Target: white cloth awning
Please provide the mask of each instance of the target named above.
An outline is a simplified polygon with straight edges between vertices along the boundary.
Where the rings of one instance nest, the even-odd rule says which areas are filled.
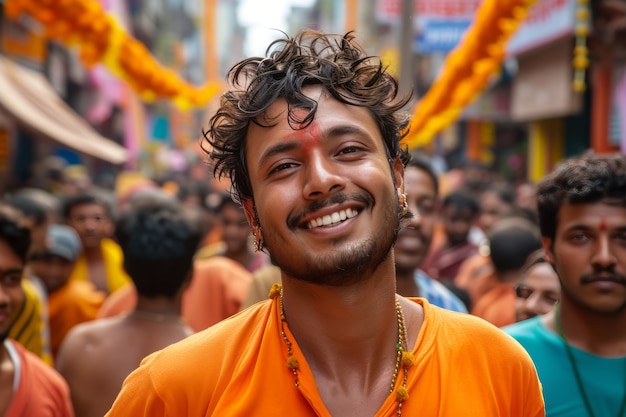
[[[115,164],[122,164],[128,159],[127,149],[113,141],[100,135],[79,115],[74,112],[57,94],[46,78],[42,74],[15,63],[0,55],[0,105],[15,117],[19,124],[78,152]]]

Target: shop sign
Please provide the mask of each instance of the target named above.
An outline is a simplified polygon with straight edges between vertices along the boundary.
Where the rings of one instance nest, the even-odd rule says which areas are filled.
[[[576,4],[577,0],[539,0],[536,4],[529,9],[529,14],[508,43],[508,53],[513,56],[518,55],[553,42],[558,39],[574,32],[576,19],[575,16]]]
[[[413,0],[413,20],[416,32],[414,49],[420,53],[446,53],[450,51],[457,45],[472,22],[482,0]],[[402,0],[377,0],[377,20],[396,24],[402,12]]]

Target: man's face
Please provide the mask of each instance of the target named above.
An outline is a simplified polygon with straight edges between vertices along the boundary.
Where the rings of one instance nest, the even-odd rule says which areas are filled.
[[[433,235],[434,228],[436,221],[436,213],[435,209],[436,201],[435,186],[430,176],[419,168],[410,166],[405,169],[404,181],[405,191],[409,208],[414,216],[406,221],[405,226],[400,229],[394,249],[395,259],[397,270],[410,272],[418,268],[428,252]]]
[[[343,104],[324,94],[320,87],[305,88],[305,94],[320,102],[314,121],[304,129],[292,129],[287,122],[287,103],[280,98],[267,110],[273,127],[248,126],[246,160],[254,195],[254,202],[264,242],[274,260],[288,276],[315,283],[330,285],[346,285],[359,281],[364,274],[371,273],[384,262],[393,262],[390,252],[399,223],[399,204],[396,187],[402,187],[402,163],[398,160],[391,171],[379,129],[367,109]],[[243,202],[250,223],[255,224],[255,213],[250,200]]]
[[[491,228],[495,223],[502,218],[512,209],[511,205],[501,200],[497,193],[490,191],[484,191],[480,197],[480,213],[478,219],[478,225],[484,233],[488,233]]]
[[[558,277],[550,264],[545,262],[534,265],[525,272],[523,279],[518,285],[516,289],[517,296],[516,301],[516,320],[520,321],[540,315],[543,315],[553,310],[556,303],[560,298],[560,285]]]
[[[475,219],[470,209],[453,205],[448,205],[443,210],[442,215],[443,225],[447,240],[449,246],[454,246],[464,244],[468,242],[468,236]]]
[[[554,240],[544,238],[543,243],[547,258],[554,265],[561,282],[563,301],[567,300],[590,312],[613,315],[617,313],[626,314],[626,207],[599,202],[586,204],[563,204],[558,213],[558,222]]]
[[[222,238],[227,247],[227,254],[238,254],[248,250],[248,242],[251,232],[243,210],[241,208],[231,204],[225,204],[220,211],[220,219],[222,226]]]
[[[46,254],[35,256],[29,263],[29,267],[33,274],[42,280],[48,291],[48,293],[52,293],[66,284],[74,268],[74,262],[55,255]]]
[[[74,228],[80,237],[82,244],[85,249],[91,249],[99,246],[102,238],[109,236],[111,229],[111,222],[107,214],[105,207],[96,203],[89,203],[75,206],[71,211],[67,223],[70,227]]]
[[[0,240],[0,339],[7,333],[16,317],[22,305],[24,298],[23,290],[21,284],[24,266],[23,262],[13,251],[4,240]]]

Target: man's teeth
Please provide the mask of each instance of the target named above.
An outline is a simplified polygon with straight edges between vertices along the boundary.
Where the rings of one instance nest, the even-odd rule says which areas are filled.
[[[307,223],[307,227],[310,229],[316,227],[327,226],[339,223],[347,219],[355,217],[359,211],[351,209],[348,209],[335,212],[330,215],[326,215],[312,220]]]

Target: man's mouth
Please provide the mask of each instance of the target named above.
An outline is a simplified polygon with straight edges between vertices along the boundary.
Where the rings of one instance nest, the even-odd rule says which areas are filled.
[[[348,208],[348,209],[338,211],[333,213],[329,215],[325,215],[311,220],[306,224],[308,229],[319,227],[335,225],[358,215],[358,211],[353,209]]]

